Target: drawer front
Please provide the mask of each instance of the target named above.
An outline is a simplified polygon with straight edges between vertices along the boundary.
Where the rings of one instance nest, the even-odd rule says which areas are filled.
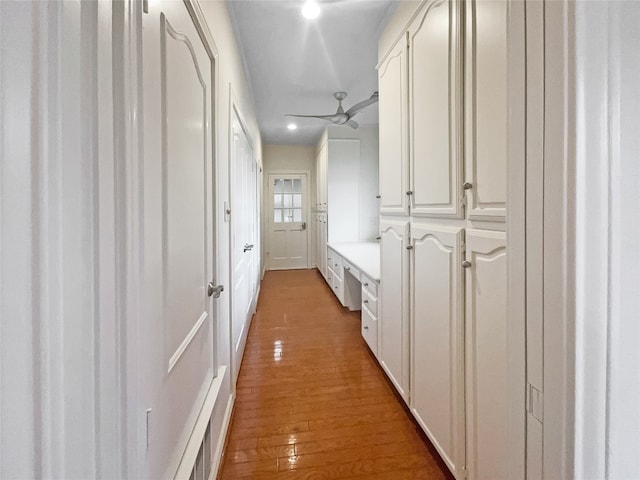
[[[362,335],[364,339],[373,353],[377,357],[378,338],[377,327],[377,319],[366,307],[362,309],[361,316],[361,329]]]
[[[327,267],[327,272],[326,279],[327,283],[332,290],[333,290],[333,283],[334,273],[332,269],[328,268]]]
[[[334,273],[333,280],[333,289],[335,294],[339,300],[342,305],[344,306],[344,295],[343,280],[336,275]]]
[[[366,307],[374,316],[378,317],[377,298],[371,295],[369,291],[363,286],[362,289],[362,305],[363,311]]]
[[[334,251],[332,249],[328,248],[327,249],[327,265],[332,268],[334,267],[333,261],[336,255]]]
[[[338,277],[342,278],[343,272],[343,259],[339,255],[334,252],[332,255],[332,261],[330,265],[334,272]]]
[[[352,275],[359,281],[361,280],[361,273],[359,269],[345,259],[343,259],[343,268],[345,272],[349,272]]]
[[[366,290],[369,295],[377,299],[378,295],[378,282],[374,281],[364,274],[361,274],[361,281],[363,290]]]

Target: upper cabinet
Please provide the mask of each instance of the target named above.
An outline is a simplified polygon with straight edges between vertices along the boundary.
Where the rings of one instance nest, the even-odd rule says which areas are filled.
[[[453,1],[432,1],[427,3],[409,28],[409,65],[410,157],[410,198],[411,214],[418,215],[459,218],[463,215],[461,194],[462,190],[462,61],[461,50],[462,44],[460,24],[461,3]]]
[[[507,1],[470,1],[427,0],[405,32],[382,59],[378,67],[380,106],[380,213],[407,215],[435,218],[464,218],[483,221],[504,222],[506,214],[507,112]]]
[[[398,41],[378,67],[379,85],[379,120],[380,136],[379,143],[380,167],[379,176],[380,214],[408,214],[408,208],[407,192],[408,188],[408,91],[407,38],[404,34]]]
[[[498,1],[482,1],[468,0],[466,4],[466,23],[465,114],[466,122],[465,155],[466,159],[465,170],[468,215],[471,220],[505,221],[506,213],[506,180],[508,124],[507,45],[508,2]]]

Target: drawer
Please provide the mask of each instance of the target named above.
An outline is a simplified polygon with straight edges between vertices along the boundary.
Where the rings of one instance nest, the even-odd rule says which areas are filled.
[[[378,338],[377,327],[377,319],[366,307],[362,309],[361,316],[361,329],[362,335],[364,339],[373,353],[377,357]]]
[[[334,272],[338,277],[342,278],[343,274],[343,262],[342,257],[341,257],[337,254],[334,251],[331,256],[332,256],[332,260],[331,261],[330,266],[334,271]]]
[[[361,280],[361,273],[359,269],[345,259],[343,259],[343,268],[345,272],[348,272],[353,276],[359,281]]]
[[[377,317],[378,313],[377,302],[377,298],[371,295],[367,289],[363,285],[362,290],[362,309],[368,308],[373,315]]]
[[[377,298],[378,294],[378,282],[369,278],[369,277],[364,274],[361,274],[361,281],[363,290],[366,289],[368,294],[373,298]]]
[[[333,289],[335,294],[339,300],[342,305],[344,306],[344,295],[343,280],[336,275],[334,273],[333,278]]]
[[[327,269],[327,273],[325,278],[327,282],[327,283],[332,290],[333,288],[333,281],[334,273],[332,269],[328,268]]]

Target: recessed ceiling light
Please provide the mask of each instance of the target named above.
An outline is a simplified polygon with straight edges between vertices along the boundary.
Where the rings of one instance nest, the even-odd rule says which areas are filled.
[[[305,18],[309,19],[313,19],[317,18],[320,14],[320,7],[316,1],[312,0],[307,0],[304,4],[302,8],[302,14]]]
[[[293,123],[289,123],[287,126],[288,129],[291,130],[295,130],[297,129],[297,125]]]

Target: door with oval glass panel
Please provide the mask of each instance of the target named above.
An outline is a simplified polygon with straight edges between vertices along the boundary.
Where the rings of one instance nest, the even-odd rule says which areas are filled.
[[[270,174],[268,179],[269,183],[269,252],[269,269],[273,270],[292,269],[303,269],[308,268],[308,236],[306,212],[307,204],[307,174]]]

